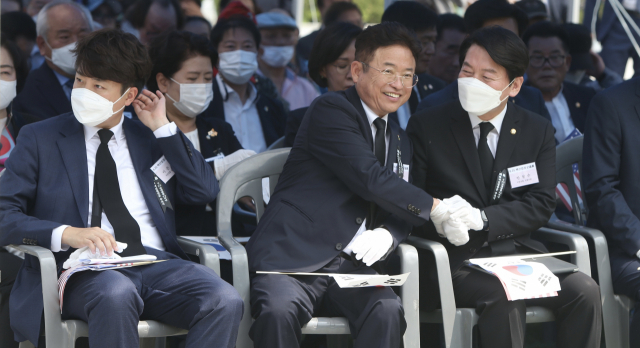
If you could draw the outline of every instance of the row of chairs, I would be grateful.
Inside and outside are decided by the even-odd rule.
[[[472,348],[473,330],[478,318],[474,308],[456,308],[453,292],[448,256],[445,248],[439,243],[411,236],[396,251],[400,255],[402,273],[411,273],[407,281],[400,289],[400,296],[404,305],[407,328],[404,337],[404,348],[416,348],[420,346],[419,323],[443,323],[446,347]],[[250,284],[246,249],[234,239],[231,227],[231,217],[235,202],[241,197],[250,196],[255,201],[257,221],[264,214],[262,179],[269,177],[269,191],[273,193],[290,149],[275,149],[254,156],[230,168],[220,182],[221,189],[217,201],[217,227],[219,240],[232,256],[233,284],[245,303],[244,314],[240,327],[236,347],[247,348],[254,346],[248,334],[253,319],[250,314],[249,289]],[[591,275],[592,266],[596,272],[601,291],[603,310],[604,336],[607,347],[629,348],[629,310],[632,306],[632,300],[613,293],[607,246],[605,236],[599,231],[558,221],[550,221],[548,226],[537,231],[532,236],[538,240],[560,244],[578,252],[571,256],[571,261],[585,274]],[[46,343],[52,347],[74,347],[75,338],[88,336],[87,324],[78,320],[61,320],[57,292],[56,265],[51,251],[37,246],[13,245],[14,248],[39,258],[42,271]],[[433,254],[435,260],[440,290],[441,309],[426,313],[419,310],[419,279],[417,247]],[[568,185],[572,200],[577,203],[577,194],[574,187],[572,164],[579,163],[581,170],[582,136],[561,144],[557,149],[557,180]],[[316,317],[303,327],[303,334],[327,334],[328,346],[340,348],[348,346],[349,325],[346,318],[334,318]],[[140,321],[139,328],[141,347],[164,347],[164,341],[154,338],[185,334],[186,331],[154,321]],[[186,252],[199,258],[200,262],[220,274],[218,254],[213,247],[179,238],[180,245]],[[541,307],[527,307],[527,323],[554,321],[553,312]],[[573,213],[577,222],[583,222],[587,214],[575,203]],[[20,348],[33,347],[27,342],[22,342]]]

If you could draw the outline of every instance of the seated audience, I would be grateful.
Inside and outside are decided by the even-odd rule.
[[[144,45],[148,45],[151,40],[167,31],[176,30],[181,30],[184,22],[184,19],[179,0],[137,0],[128,8],[125,14],[126,22],[123,23],[122,29],[135,35]]]
[[[56,0],[46,5],[38,15],[37,24],[37,45],[41,54],[46,60],[41,66],[29,74],[24,89],[16,98],[13,105],[15,111],[20,114],[29,115],[41,119],[45,119],[72,111],[70,99],[76,71],[75,66],[76,57],[73,51],[77,41],[91,32],[93,28],[91,19],[80,5],[68,0]]]
[[[450,84],[456,80],[460,70],[459,59],[459,52],[460,46],[467,35],[465,25],[463,18],[455,14],[442,14],[438,16],[437,29],[437,35],[435,43],[435,52],[430,61],[427,70],[429,74],[442,80],[447,84]]]
[[[9,12],[11,13],[2,14],[0,18],[1,25],[1,29],[3,36],[17,45],[20,50],[23,57],[29,57],[36,46],[36,39],[37,35],[35,22],[26,13],[20,12]]]
[[[531,239],[531,234],[547,223],[555,207],[555,151],[554,130],[551,122],[507,100],[520,92],[528,62],[528,51],[522,40],[511,31],[497,26],[476,31],[464,41],[461,50],[462,67],[459,77],[460,98],[414,115],[406,128],[415,152],[412,174],[414,184],[435,197],[462,197],[455,201],[443,200],[444,212],[432,213],[432,222],[414,229],[413,235],[439,242],[448,250],[456,307],[475,308],[478,315],[478,341],[482,347],[523,347],[527,306],[542,306],[553,310],[558,328],[556,343],[558,347],[600,348],[602,317],[599,288],[591,277],[581,272],[558,274],[561,290],[556,297],[509,301],[503,286],[497,277],[464,264],[467,259],[518,254],[531,254],[548,252],[542,244]],[[439,303],[437,273],[427,252],[420,252],[420,303],[423,310],[434,309]],[[507,181],[500,193],[494,194],[499,173],[506,173],[508,168],[534,163],[538,180],[521,187],[512,185],[514,181]]]
[[[187,330],[186,347],[234,347],[243,308],[243,301],[233,287],[219,278],[212,269],[188,260],[176,241],[174,209],[162,209],[177,204],[204,204],[213,200],[219,190],[213,171],[180,130],[166,118],[164,95],[146,90],[139,94],[151,71],[151,63],[145,49],[133,35],[105,28],[81,39],[73,52],[77,55],[77,71],[72,97],[73,112],[23,127],[0,182],[0,245],[21,244],[37,245],[53,251],[59,270],[75,249],[86,247],[102,256],[111,255],[118,249],[115,241],[128,243],[121,256],[149,254],[166,261],[150,265],[97,272],[84,271],[74,274],[67,283],[62,301],[61,319],[80,319],[87,323],[90,347],[139,347],[138,320],[154,320]],[[36,258],[27,254],[11,294],[11,324],[16,340],[36,343],[40,334],[43,309],[40,268]],[[154,177],[151,166],[164,158],[174,175],[163,180]],[[123,107],[133,105],[141,123],[122,116]]]
[[[255,24],[248,17],[241,15],[234,15],[228,18],[219,18],[211,33],[211,44],[218,57],[216,67],[218,71],[213,84],[214,97],[204,116],[218,118],[231,124],[234,131],[243,148],[252,150],[258,153],[266,150],[268,146],[283,136],[287,115],[281,103],[276,99],[266,96],[257,89],[252,79],[258,68],[257,55],[261,39],[260,34]]]
[[[569,49],[572,59],[571,65],[569,71],[566,75],[565,80],[573,83],[592,88],[597,91],[608,88],[623,82],[623,78],[616,72],[606,66],[601,56],[591,50],[592,43],[591,32],[586,26],[572,23],[565,23],[563,26],[569,37]]]
[[[539,0],[522,0],[514,3],[514,5],[523,11],[527,15],[528,21],[528,25],[532,25],[536,23],[541,21],[545,21],[549,20],[548,16],[548,12],[545,3]]]
[[[155,39],[149,46],[149,53],[153,67],[146,85],[149,90],[158,90],[165,95],[166,111],[169,121],[174,122],[187,138],[209,163],[214,170],[216,179],[220,180],[228,168],[255,153],[250,150],[244,150],[235,136],[231,125],[218,118],[205,118],[200,115],[209,107],[213,96],[213,71],[209,42],[204,37],[187,32],[172,31]],[[175,208],[176,214],[176,234],[181,235],[215,235],[215,201],[197,206],[177,204]]]
[[[93,20],[104,28],[110,28],[112,29],[119,28],[121,20],[122,20],[121,15],[123,12],[122,6],[119,1],[115,0],[99,0],[91,3],[89,9],[90,9]]]
[[[309,74],[316,84],[322,88],[327,88],[329,92],[340,91],[346,90],[354,85],[353,79],[351,73],[351,64],[355,59],[355,41],[358,35],[362,32],[361,28],[346,22],[337,22],[326,28],[318,35],[318,39],[314,44],[311,54],[311,58],[309,62]],[[297,133],[303,118],[309,107],[304,107],[290,112],[287,119],[284,144],[285,147],[292,147]]]
[[[190,32],[196,34],[201,35],[208,39],[212,28],[211,23],[203,17],[199,16],[190,16],[185,18],[185,22],[183,28],[184,31]]]
[[[436,27],[437,19],[437,15],[423,4],[412,1],[399,1],[394,3],[386,9],[382,17],[382,22],[397,22],[403,25],[415,33],[421,45],[422,49],[420,56],[416,64],[416,74],[418,77],[418,83],[413,88],[408,102],[399,108],[397,112],[389,114],[389,118],[399,123],[401,128],[405,129],[409,119],[416,110],[421,99],[445,87],[445,82],[426,73],[431,59],[435,51],[434,45],[437,34]]]

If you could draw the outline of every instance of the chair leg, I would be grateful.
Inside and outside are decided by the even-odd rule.
[[[29,341],[24,341],[19,344],[19,348],[35,348],[35,346]]]
[[[166,348],[166,337],[157,337],[155,341],[155,348]]]
[[[156,339],[152,337],[150,338],[141,338],[139,339],[140,343],[140,348],[155,348],[156,346]]]
[[[472,348],[473,344],[473,329],[477,322],[477,316],[474,309],[462,308],[464,309],[457,309],[456,314],[456,318],[454,326],[451,348]]]
[[[327,342],[327,346],[333,348],[348,348],[349,346],[349,335],[328,335],[326,336]]]

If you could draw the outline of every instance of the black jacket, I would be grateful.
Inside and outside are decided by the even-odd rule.
[[[446,86],[446,83],[440,79],[425,73],[422,74],[418,75],[418,82],[416,86],[417,87],[412,90],[412,94],[408,102],[410,106],[411,115],[415,113],[421,100],[425,98],[431,94],[436,92],[442,89]],[[397,112],[389,113],[389,119],[393,119],[397,123],[399,123]],[[417,89],[420,95],[416,95],[416,89]]]
[[[45,61],[39,68],[30,72],[28,76],[24,87],[21,92],[17,95],[12,104],[14,112],[24,115],[30,115],[40,119],[45,119],[65,113],[72,112],[71,102],[67,97],[54,72]]]

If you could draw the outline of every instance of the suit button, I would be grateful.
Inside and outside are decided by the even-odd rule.
[[[414,207],[412,206],[414,205],[409,204],[408,206],[408,210],[411,211],[412,211]]]
[[[418,215],[421,213],[421,209],[418,208],[416,211]]]
[[[474,253],[478,250],[476,248],[470,248],[470,253]]]
[[[341,243],[337,243],[335,247],[336,249],[336,250],[340,251],[344,248],[343,247]]]
[[[355,219],[356,224],[361,225],[363,223],[363,219],[359,217]]]
[[[510,233],[509,237],[513,237],[515,235],[511,234]]]
[[[22,240],[23,244],[28,244],[27,238],[23,238],[23,242]]]

